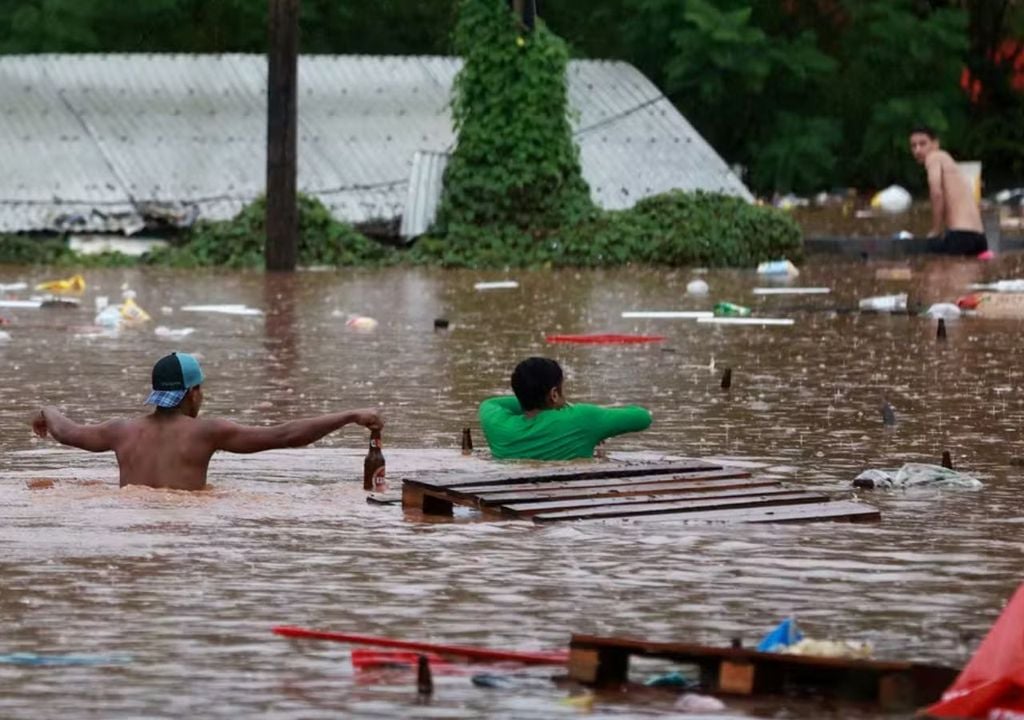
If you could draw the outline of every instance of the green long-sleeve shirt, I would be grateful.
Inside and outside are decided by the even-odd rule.
[[[578,404],[558,409],[544,410],[531,417],[525,416],[516,397],[494,397],[484,401],[479,408],[479,420],[493,456],[500,459],[563,460],[592,457],[596,445],[606,438],[625,433],[645,430],[651,423],[651,415],[646,409],[636,406],[606,408],[589,404]]]

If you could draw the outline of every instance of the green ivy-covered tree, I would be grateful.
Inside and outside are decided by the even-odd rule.
[[[564,42],[538,21],[534,30],[525,29],[503,0],[462,0],[455,32],[455,48],[465,61],[456,79],[452,107],[459,140],[447,167],[437,229],[453,238],[485,232],[484,228],[516,228],[541,234],[546,230],[582,220],[594,212],[570,127],[565,71],[569,54]]]

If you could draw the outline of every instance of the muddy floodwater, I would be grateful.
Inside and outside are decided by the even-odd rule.
[[[355,672],[345,645],[282,640],[269,632],[277,624],[511,649],[565,648],[572,631],[720,644],[738,636],[751,646],[782,617],[795,614],[807,636],[871,642],[877,657],[963,664],[1021,580],[1024,458],[1024,321],[969,318],[948,322],[948,341],[938,344],[934,319],[846,312],[864,295],[907,291],[922,304],[955,299],[970,282],[1022,276],[1019,257],[994,262],[919,260],[910,281],[876,280],[876,264],[808,264],[792,285],[832,287],[830,295],[753,296],[754,272],[708,271],[709,296],[686,297],[691,271],[448,272],[411,270],[304,272],[291,276],[130,270],[89,271],[81,310],[0,309],[9,338],[0,346],[0,654],[82,655],[107,664],[36,667],[0,662],[0,718],[336,718],[340,717],[539,718],[580,716],[565,687],[526,682],[516,690],[477,689],[466,674],[438,674],[430,703],[417,702],[412,671]],[[206,377],[204,412],[260,424],[349,407],[379,405],[387,415],[383,446],[392,476],[417,467],[458,465],[461,428],[469,425],[482,448],[475,408],[482,397],[505,391],[514,362],[531,354],[548,354],[564,364],[570,400],[646,405],[656,418],[649,431],[610,440],[608,450],[731,459],[802,488],[844,495],[861,470],[937,460],[948,449],[956,466],[985,483],[981,491],[860,492],[883,512],[881,524],[699,526],[668,520],[563,524],[410,522],[397,507],[368,506],[360,486],[366,431],[348,427],[307,449],[213,459],[210,492],[192,494],[118,487],[114,456],[67,449],[32,437],[26,420],[41,403],[56,404],[77,421],[140,413],[154,359],[174,349],[201,354]],[[793,327],[718,327],[687,320],[623,320],[625,310],[709,309],[719,299],[749,305],[760,315],[795,318]],[[154,319],[147,327],[111,336],[90,331],[95,296],[118,298],[126,285]],[[671,694],[598,696],[591,717],[672,716]],[[876,717],[860,709],[729,703],[733,717]],[[546,333],[639,332],[665,335],[663,343],[628,346],[546,345]],[[253,317],[184,312],[182,305],[238,302],[264,311]],[[39,270],[0,267],[0,282],[38,282],[55,276]],[[478,292],[474,281],[518,279],[519,289]],[[376,330],[359,332],[345,326],[350,314],[377,318]],[[195,329],[179,341],[156,336],[160,326]],[[879,407],[887,399],[899,422],[884,427]],[[655,663],[633,668],[638,681],[662,667]],[[724,367],[733,368],[731,391],[718,387]],[[449,319],[449,330],[434,331],[434,318]]]

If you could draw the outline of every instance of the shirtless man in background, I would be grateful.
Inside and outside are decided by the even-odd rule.
[[[355,410],[305,418],[270,426],[249,426],[222,419],[197,417],[203,401],[202,383],[205,379],[197,359],[184,353],[172,353],[156,362],[152,374],[152,391],[145,403],[157,406],[153,413],[135,418],[112,420],[97,424],[83,425],[70,420],[53,407],[42,408],[32,419],[32,430],[40,437],[50,435],[60,443],[93,452],[116,452],[120,473],[120,486],[136,485],[187,490],[205,489],[209,461],[216,450],[238,453],[253,453],[272,449],[305,446],[350,423],[380,430],[384,420],[372,409]]]
[[[983,231],[981,216],[969,182],[961,172],[950,154],[940,149],[937,135],[932,128],[924,126],[914,127],[910,135],[910,147],[915,160],[924,166],[927,173],[933,220],[928,236],[928,250],[935,253],[965,255],[977,255],[987,250],[987,241]]]

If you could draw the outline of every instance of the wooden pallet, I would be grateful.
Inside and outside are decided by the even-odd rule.
[[[825,520],[857,522],[879,520],[877,509],[857,502],[833,502],[827,495],[784,487],[775,478],[752,478],[748,472],[699,460],[687,460],[674,463],[646,464],[611,463],[589,466],[573,465],[553,468],[549,465],[511,469],[502,465],[489,472],[472,471],[418,476],[402,480],[402,507],[428,515],[451,515],[456,505],[474,508],[488,517],[530,519],[537,523],[590,519],[639,518],[672,514],[684,521],[703,522],[787,523]]]
[[[629,657],[638,655],[665,659],[699,667],[701,685],[707,692],[748,696],[771,695],[833,698],[842,700],[875,703],[887,710],[905,710],[935,702],[958,675],[958,669],[907,662],[863,660],[759,652],[751,650],[709,647],[693,644],[654,642],[630,638],[610,638],[575,634],[570,641],[569,677],[575,681],[600,687],[615,687],[628,682]]]

